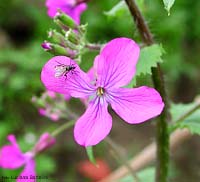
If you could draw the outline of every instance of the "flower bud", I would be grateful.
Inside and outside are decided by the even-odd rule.
[[[55,145],[56,140],[55,142],[55,138],[54,138],[48,133],[44,133],[39,139],[39,140],[35,145],[33,150],[36,154],[37,153],[41,152],[47,149],[48,148],[50,148],[54,143]]]
[[[79,25],[78,28],[79,33],[83,35],[86,33],[88,24],[83,24],[85,25]]]
[[[66,39],[73,43],[77,45],[79,44],[79,39],[80,39],[79,35],[75,33],[72,29],[69,29],[66,33],[65,35]]]
[[[51,50],[52,49],[51,45],[52,44],[46,41],[44,41],[41,45],[42,48],[46,51]]]
[[[60,10],[59,10],[56,15],[55,18],[55,20],[60,20],[60,22],[61,22],[68,27],[73,29],[77,29],[78,27],[78,26],[72,18],[65,14]]]
[[[58,44],[63,45],[64,40],[64,36],[56,31],[57,30],[50,30],[48,33],[48,37],[50,41],[51,42],[55,44]]]
[[[57,44],[52,44],[52,49],[47,51],[55,55],[63,55],[73,58],[75,54],[73,51],[69,50],[68,49]]]

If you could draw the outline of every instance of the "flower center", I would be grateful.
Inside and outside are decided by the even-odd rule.
[[[102,87],[98,87],[97,90],[97,94],[98,96],[102,96],[105,92],[105,89]]]

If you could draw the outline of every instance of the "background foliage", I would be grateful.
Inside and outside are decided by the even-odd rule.
[[[40,45],[47,36],[47,30],[55,26],[52,20],[47,16],[44,1],[22,0],[0,0],[0,106],[0,145],[6,144],[6,135],[12,132],[16,134],[24,151],[30,148],[35,141],[39,136],[47,127],[51,130],[59,125],[59,123],[54,123],[43,117],[40,117],[37,110],[30,101],[33,95],[40,95],[44,89],[40,81],[40,72],[43,65],[51,56],[51,55],[43,51]],[[163,2],[158,0],[149,1],[147,0],[137,0],[144,15],[158,44],[157,46],[162,46],[165,51],[162,57],[163,62],[162,67],[165,74],[166,86],[169,97],[175,103],[185,103],[192,102],[194,98],[200,91],[199,83],[200,81],[199,62],[200,54],[200,24],[199,20],[200,12],[200,1],[192,0],[188,1],[182,0],[176,1],[169,16],[163,7]],[[88,30],[87,37],[91,42],[104,43],[112,38],[125,36],[130,37],[139,42],[140,39],[129,13],[123,7],[119,12],[111,8],[117,4],[120,0],[113,0],[109,1],[105,0],[92,0],[88,5],[88,11],[84,12],[82,18],[83,23],[88,22]],[[85,181],[77,173],[76,166],[79,161],[86,158],[85,151],[74,143],[72,137],[72,130],[58,138],[58,143],[55,148],[48,153],[38,157],[38,161],[44,161],[37,164],[37,170],[39,175],[53,175],[62,179],[80,180]],[[150,140],[145,138],[153,136],[154,127],[153,122],[144,124],[140,126],[129,126],[116,121],[111,136],[126,148],[129,156],[137,152],[147,144]],[[196,150],[200,150],[200,144],[197,143],[198,137],[194,137],[190,143],[185,143],[182,147],[186,148],[184,153],[180,148],[175,156],[175,168],[171,168],[175,171],[172,176],[172,180],[177,181],[188,182],[188,180],[196,182],[200,178],[200,174],[193,171],[200,171],[199,164],[200,158],[195,152],[191,156],[190,151]],[[83,69],[88,70],[95,56],[98,52],[84,54],[82,65]],[[151,81],[148,75],[140,74],[134,82],[138,85],[152,85]],[[94,148],[97,156],[104,157],[106,149],[104,143]],[[150,55],[144,53],[143,56],[147,61],[152,59],[151,56],[161,59],[158,51],[151,48]],[[20,171],[9,171],[0,169],[0,175],[17,175]],[[116,167],[116,165],[108,156],[107,159],[111,167]],[[199,123],[200,113],[196,113],[194,123]],[[135,140],[131,144],[129,138],[140,138],[139,143]],[[193,128],[193,133],[199,133],[194,130],[196,124]],[[184,120],[183,127],[187,125]],[[185,167],[180,164],[187,164]]]

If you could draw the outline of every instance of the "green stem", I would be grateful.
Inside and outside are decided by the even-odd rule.
[[[168,124],[167,122],[170,115],[169,112],[168,107],[167,96],[165,91],[163,75],[159,64],[157,64],[157,68],[152,68],[152,77],[155,87],[156,90],[158,90],[165,104],[165,107],[157,122],[156,138],[157,146],[157,153],[156,174],[156,182],[167,182],[168,173],[169,155],[169,141]],[[153,37],[151,33],[147,24],[134,0],[125,0],[127,4],[135,22],[143,41],[146,45],[152,45],[154,42]]]
[[[153,80],[155,87],[160,93],[162,97],[165,104],[165,107],[162,113],[159,117],[159,119],[156,124],[156,136],[157,150],[157,154],[156,173],[156,182],[167,182],[168,175],[169,157],[169,140],[168,123],[169,113],[167,100],[163,83],[164,83],[163,79],[163,75],[161,73],[160,66],[158,65],[157,69],[153,68],[152,71]]]
[[[62,125],[52,132],[51,135],[52,136],[54,137],[61,133],[65,130],[71,127],[76,123],[74,122],[76,121],[73,120],[69,121],[66,123]]]
[[[110,146],[114,152],[115,155],[112,155],[125,166],[129,172],[133,177],[135,182],[139,182],[139,180],[136,174],[132,169],[130,165],[124,157],[120,152],[120,150],[118,144],[117,144],[109,137],[108,136],[105,140]]]
[[[200,109],[200,103],[197,104],[197,105],[192,108],[192,109],[185,113],[177,119],[178,120],[171,122],[174,124],[168,129],[170,129],[170,133],[176,129],[182,121],[188,117],[192,114],[197,110]]]
[[[88,43],[84,46],[87,48],[93,51],[100,51],[103,46],[102,44],[96,44]]]

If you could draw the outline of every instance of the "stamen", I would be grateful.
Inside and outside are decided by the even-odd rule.
[[[98,87],[97,91],[97,95],[100,96],[101,96],[105,93],[105,89],[102,87]]]

